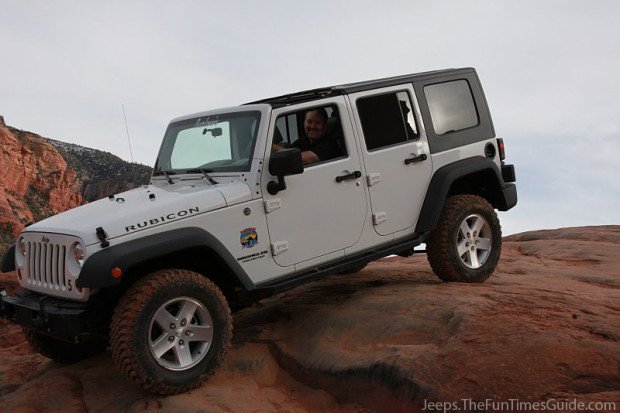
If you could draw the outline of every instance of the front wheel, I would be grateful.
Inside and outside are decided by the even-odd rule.
[[[427,242],[427,258],[435,274],[444,281],[450,281],[480,283],[488,279],[493,272],[499,259],[501,247],[501,227],[494,209],[484,198],[473,195],[457,195],[448,198],[443,208],[437,228],[433,230]]]
[[[116,308],[112,319],[110,335],[111,349],[114,362],[133,382],[145,390],[162,395],[181,393],[198,387],[217,368],[230,344],[232,333],[232,320],[226,300],[217,286],[202,275],[187,270],[163,270],[151,274],[140,280],[127,291]]]

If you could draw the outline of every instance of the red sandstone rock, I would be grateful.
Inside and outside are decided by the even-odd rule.
[[[372,264],[358,274],[332,276],[266,300],[235,315],[235,342],[222,368],[202,387],[186,394],[159,398],[132,387],[113,367],[107,354],[70,366],[60,366],[30,353],[17,328],[0,320],[0,407],[8,411],[214,411],[327,411],[331,412],[376,411],[419,411],[426,401],[462,403],[461,399],[508,401],[512,398],[534,401],[573,398],[583,401],[614,401],[620,410],[620,225],[530,232],[505,238],[502,258],[495,274],[483,285],[443,283],[432,274],[424,256],[385,259]]]
[[[58,213],[77,206],[83,203],[83,199],[79,192],[81,183],[77,178],[76,172],[69,168],[66,162],[56,148],[37,135],[26,132],[15,133],[1,122],[0,130],[0,224],[11,225],[13,235],[17,235],[21,230],[26,222],[31,221],[36,217],[27,201],[35,194],[43,200],[42,212],[53,213]]]

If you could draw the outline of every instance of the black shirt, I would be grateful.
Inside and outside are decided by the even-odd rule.
[[[298,148],[302,151],[311,151],[316,154],[321,161],[332,159],[343,156],[342,152],[335,139],[332,139],[324,136],[317,141],[311,141],[307,136],[302,136],[290,146]]]

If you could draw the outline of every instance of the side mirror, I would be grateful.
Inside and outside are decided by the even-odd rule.
[[[274,176],[284,176],[304,173],[303,172],[304,169],[300,150],[296,148],[282,149],[281,151],[272,153],[269,164],[269,173]]]
[[[278,181],[270,181],[267,186],[268,194],[275,195],[280,191],[286,189],[286,184],[284,180],[284,176],[299,174],[303,173],[304,169],[302,161],[301,152],[298,148],[289,148],[271,154],[269,165],[269,173],[274,176],[277,176]]]

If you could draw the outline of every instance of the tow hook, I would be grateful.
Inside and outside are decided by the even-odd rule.
[[[47,297],[42,297],[39,301],[39,313],[36,319],[33,320],[33,326],[38,330],[42,329],[47,323],[47,313],[45,312],[44,301]]]

